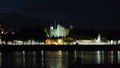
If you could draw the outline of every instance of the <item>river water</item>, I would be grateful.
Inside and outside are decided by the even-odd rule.
[[[0,52],[0,67],[5,67],[10,68],[8,67],[23,68],[67,68],[67,64],[70,63],[74,62],[76,58],[77,57],[81,57],[83,61],[83,63],[88,64],[117,64],[115,63],[120,64],[120,51],[16,51],[14,52]]]

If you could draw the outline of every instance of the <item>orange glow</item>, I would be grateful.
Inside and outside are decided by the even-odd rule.
[[[62,39],[47,39],[45,42],[46,45],[64,45],[64,40]]]
[[[64,43],[63,39],[58,39],[57,41],[59,45],[63,45]]]
[[[0,34],[6,34],[9,33],[2,28],[0,28],[0,32],[1,30]]]
[[[61,50],[57,52],[57,55],[61,55],[60,56],[62,55],[62,51]]]

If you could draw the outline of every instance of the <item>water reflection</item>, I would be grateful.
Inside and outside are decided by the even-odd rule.
[[[0,68],[1,66],[7,68],[11,67],[18,68],[66,68],[68,63],[75,62],[73,61],[77,58],[75,57],[79,57],[83,58],[84,63],[87,64],[116,64],[116,63],[120,64],[120,51],[18,51],[14,52],[0,52]]]
[[[45,64],[46,67],[44,68],[65,68],[61,66],[65,66],[62,64],[62,51],[46,51],[45,54],[45,59],[46,57]]]
[[[0,68],[2,65],[2,61],[1,57],[2,53],[0,51]]]
[[[120,51],[117,52],[118,56],[118,63],[120,63]]]

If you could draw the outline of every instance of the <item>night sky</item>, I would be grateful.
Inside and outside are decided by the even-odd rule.
[[[53,20],[57,20],[58,23],[62,23],[61,24],[66,26],[67,25],[72,24],[75,26],[73,27],[86,28],[92,28],[99,29],[97,28],[104,29],[120,29],[120,6],[119,1],[115,0],[0,0],[0,18],[4,17],[6,15],[4,15],[5,13],[9,14],[10,13],[14,13],[21,14],[28,18],[33,19],[31,18],[51,20],[54,22]],[[19,25],[26,24],[21,22],[17,23],[6,23],[9,24],[13,25],[16,24],[21,24]],[[42,25],[50,25],[54,23],[52,23],[46,23]],[[26,22],[27,24],[32,25],[36,23],[34,23]]]

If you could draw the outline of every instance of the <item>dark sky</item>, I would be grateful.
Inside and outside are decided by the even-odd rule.
[[[94,28],[113,29],[120,29],[119,24],[120,26],[120,6],[119,1],[115,0],[0,0],[0,13],[13,13],[13,12],[17,13],[22,14],[30,18],[46,19],[51,20],[56,20],[60,23],[63,24],[63,25],[72,23],[75,27],[86,28]],[[61,20],[65,20],[68,22],[59,22]],[[29,23],[30,25],[35,24],[33,23]],[[48,24],[52,24],[50,23],[45,23]],[[3,16],[2,14],[1,17]]]

